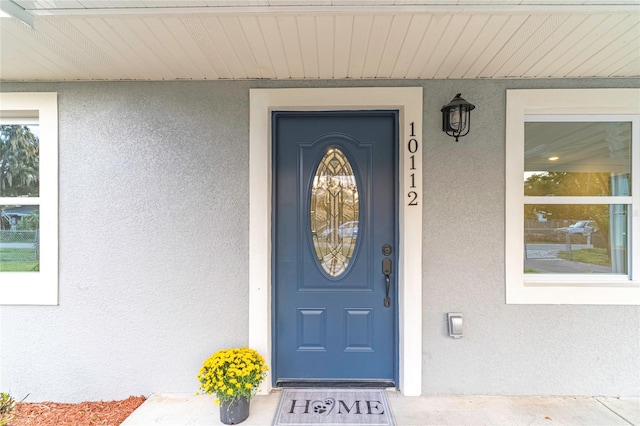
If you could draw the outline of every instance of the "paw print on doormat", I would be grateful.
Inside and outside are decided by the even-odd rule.
[[[335,405],[335,399],[331,398],[327,398],[323,400],[316,400],[312,402],[312,408],[314,413],[322,415],[328,415],[333,409]]]

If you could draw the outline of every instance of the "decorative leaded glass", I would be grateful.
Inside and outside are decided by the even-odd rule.
[[[355,249],[358,235],[359,213],[359,207],[358,188],[352,167],[347,158],[341,150],[335,147],[329,148],[319,163],[312,183],[310,205],[310,222],[314,249],[320,265],[327,274],[333,277],[338,277],[346,271]]]

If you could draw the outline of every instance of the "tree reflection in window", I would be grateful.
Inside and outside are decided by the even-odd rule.
[[[358,236],[359,222],[359,206],[358,189],[352,166],[343,152],[335,146],[328,149],[317,167],[312,183],[310,205],[310,221],[313,244],[315,253],[321,267],[329,276],[338,277],[345,272],[353,256]]]
[[[38,126],[10,125],[0,125],[0,197],[37,197],[39,193],[39,138],[31,131]]]

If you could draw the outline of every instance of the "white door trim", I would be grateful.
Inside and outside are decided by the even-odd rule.
[[[417,396],[421,394],[422,374],[422,152],[422,88],[406,87],[374,87],[366,88],[270,89],[250,89],[250,209],[249,252],[249,346],[259,351],[265,358],[267,365],[271,368],[272,332],[271,291],[272,171],[271,110],[349,110],[398,109],[400,115],[399,238],[398,298],[399,310],[399,388],[404,395]],[[270,374],[259,389],[261,393],[268,392],[272,386]]]

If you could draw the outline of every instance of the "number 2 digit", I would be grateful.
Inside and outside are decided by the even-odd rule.
[[[408,194],[408,198],[409,196],[410,200],[408,204],[410,206],[417,206],[418,204],[418,200],[417,202],[418,195],[416,191],[410,191]]]

